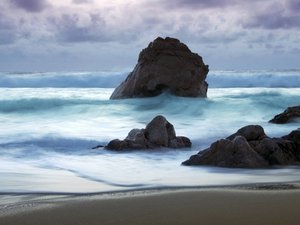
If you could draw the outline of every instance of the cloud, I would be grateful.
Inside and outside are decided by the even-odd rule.
[[[32,13],[39,12],[40,12],[46,9],[49,5],[50,4],[46,1],[48,0],[11,0],[11,2],[14,6],[24,10],[28,12],[34,12]]]
[[[283,5],[279,3],[275,3],[271,5],[270,5],[262,10],[256,12],[258,13],[251,15],[251,16],[248,21],[244,22],[243,25],[244,28],[252,28],[275,29],[286,29],[299,28],[300,26],[300,15],[294,14],[289,12],[287,8]],[[288,2],[290,6],[294,5],[296,6],[292,9],[297,11],[300,4],[293,0]]]
[[[92,0],[72,0],[72,3],[77,4],[86,4],[91,3],[94,1]]]
[[[16,39],[16,34],[15,27],[16,29],[14,22],[1,13],[1,10],[0,13],[0,45],[5,45],[14,43]]]
[[[173,8],[180,8],[185,7],[193,9],[206,8],[218,8],[233,4],[236,1],[232,0],[175,0],[171,1],[167,0],[164,0],[159,2],[158,4],[162,4],[168,7]]]
[[[6,30],[0,30],[0,45],[5,45],[14,43],[16,39],[16,35],[13,34],[13,33],[5,31]]]
[[[287,3],[288,6],[291,11],[300,13],[300,1],[298,0],[289,0]]]
[[[249,22],[244,25],[245,28],[255,28],[274,29],[285,29],[296,28],[300,28],[300,16],[289,16],[279,15],[272,13],[268,13],[270,14],[265,14],[257,15],[253,20]]]
[[[57,18],[50,18],[49,22],[51,22],[53,26],[53,30],[55,34],[55,37],[58,41],[63,42],[77,43],[84,42],[106,42],[111,40],[106,30],[106,24],[104,20],[100,15],[96,14],[82,14],[74,13],[72,14],[64,14]]]

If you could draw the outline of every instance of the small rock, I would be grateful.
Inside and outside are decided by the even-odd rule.
[[[298,119],[296,118],[300,119],[300,106],[295,106],[293,107],[288,107],[284,112],[277,115],[272,119],[268,122],[273,123],[282,124],[286,123],[293,122],[293,120]]]
[[[260,140],[267,137],[266,133],[265,135],[264,129],[261,126],[257,125],[249,125],[240,129],[234,134],[230,135],[227,139],[232,140],[237,136],[241,136],[245,137],[247,141]]]
[[[159,115],[154,118],[146,127],[145,129],[132,129],[124,140],[115,139],[109,142],[105,148],[109,150],[117,150],[115,151],[127,150],[150,149],[163,147],[174,148],[182,148],[191,147],[191,141],[186,137],[181,136],[177,138],[173,125],[167,121],[165,117]]]

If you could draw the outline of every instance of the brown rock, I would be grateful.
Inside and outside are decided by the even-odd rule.
[[[274,123],[281,124],[292,122],[294,122],[292,121],[298,118],[300,121],[300,106],[295,106],[293,107],[288,107],[284,112],[277,115],[272,119],[268,122]]]
[[[300,144],[300,128],[296,129],[298,130],[294,130],[287,135],[282,137],[284,139],[296,142],[299,142]]]
[[[165,117],[161,116],[157,116],[147,125],[145,131],[145,135],[149,142],[150,142],[156,145],[161,146],[168,147],[171,140],[176,139],[176,136],[175,131],[173,125],[168,122]]]
[[[115,151],[125,150],[150,149],[163,147],[176,148],[182,148],[191,147],[191,141],[186,137],[176,137],[176,134],[173,125],[167,121],[165,117],[159,115],[152,120],[146,127],[145,129],[132,129],[124,140],[115,139],[109,142],[105,148],[109,150],[117,150]]]
[[[299,164],[300,157],[299,159],[299,157],[300,149],[298,149],[298,145],[294,142],[285,140],[281,138],[264,138],[259,144],[254,147],[254,150],[266,160],[268,161],[269,165],[294,165]]]
[[[120,151],[118,150],[128,149],[129,147],[129,145],[127,141],[125,140],[113,139],[115,140],[110,141],[107,146],[105,146],[106,149],[111,150]]]
[[[261,126],[255,125],[249,125],[240,129],[235,133],[231,135],[226,139],[222,139],[213,143],[208,149],[201,151],[197,154],[190,157],[187,161],[183,162],[184,165],[208,165],[226,167],[234,167],[257,168],[275,165],[300,165],[300,143],[299,139],[300,135],[300,130],[293,131],[288,135],[281,138],[268,138]]]
[[[139,97],[147,97],[156,96],[167,90],[172,94],[179,96],[192,97],[206,97],[208,84],[205,80],[208,72],[208,66],[204,64],[202,58],[197,54],[190,51],[188,47],[177,39],[168,37],[164,39],[159,37],[149,44],[148,47],[142,50],[139,56],[138,62],[133,71],[128,76],[114,91],[110,98],[113,99],[117,99]]]
[[[267,137],[265,133],[263,128],[261,126],[257,125],[249,125],[240,129],[234,134],[230,135],[227,139],[232,140],[237,136],[241,136],[245,137],[247,141],[258,140],[260,140]]]
[[[242,168],[258,168],[265,167],[269,164],[258,154],[252,149],[245,138],[241,136],[236,136],[233,140],[223,139],[215,142],[210,146],[209,150],[207,150],[202,153],[201,152],[197,155],[193,156],[188,160],[182,163],[185,165],[207,165],[223,167]]]

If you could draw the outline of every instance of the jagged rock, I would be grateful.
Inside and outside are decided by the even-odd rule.
[[[182,148],[191,147],[192,145],[192,144],[189,138],[183,136],[179,136],[174,139],[170,141],[169,146],[171,148]]]
[[[262,140],[261,140],[258,145],[254,146],[253,147],[254,150],[266,160],[268,161],[269,165],[294,165],[298,163],[300,159],[299,157],[300,149],[298,149],[297,144],[292,141],[288,141],[281,138],[266,138]]]
[[[241,136],[236,136],[233,140],[223,139],[213,143],[207,151],[191,157],[192,158],[182,163],[185,165],[207,165],[223,167],[237,167],[252,168],[265,167],[269,164],[258,154],[252,149],[245,138]]]
[[[147,125],[145,129],[133,129],[129,132],[127,137],[123,140],[115,139],[109,142],[105,148],[109,150],[117,150],[115,151],[127,150],[150,149],[163,147],[176,148],[182,148],[191,147],[191,141],[186,137],[181,136],[177,137],[173,125],[167,121],[165,117],[158,115]]]
[[[260,140],[267,137],[265,133],[263,128],[261,126],[257,125],[249,125],[240,129],[234,134],[233,134],[226,138],[230,140],[231,140],[235,138],[237,136],[241,136],[245,137],[247,141],[256,140]]]
[[[209,70],[207,65],[204,64],[202,57],[195,53],[192,53],[188,47],[177,39],[168,37],[164,39],[160,37],[149,44],[147,48],[143,49],[139,55],[138,62],[134,69],[122,83],[115,89],[110,98],[115,99],[156,96],[167,90],[172,94],[179,96],[190,97],[206,97],[208,84],[205,80]]]
[[[299,142],[300,144],[300,128],[296,129],[298,130],[294,130],[287,135],[282,137],[284,139],[296,142]]]
[[[293,131],[288,135],[281,138],[268,138],[262,127],[257,125],[249,125],[240,129],[235,133],[224,139],[214,142],[209,148],[199,152],[199,153],[190,157],[187,161],[183,162],[184,165],[208,165],[224,167],[254,168],[258,168],[275,165],[300,165],[300,151],[299,130]]]
[[[149,141],[150,142],[156,145],[165,147],[169,146],[172,140],[176,140],[176,136],[175,131],[173,125],[168,122],[163,116],[157,116],[147,125],[145,131],[145,135]]]
[[[298,118],[300,121],[300,106],[295,106],[293,107],[288,107],[284,112],[277,115],[272,119],[268,122],[274,123],[281,124],[292,122],[294,120]]]

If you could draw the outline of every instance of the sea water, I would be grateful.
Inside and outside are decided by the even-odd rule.
[[[193,154],[210,146],[210,144],[218,139],[227,137],[243,126],[251,124],[257,124],[263,126],[267,135],[271,137],[280,137],[300,127],[300,121],[282,125],[271,124],[267,121],[287,107],[300,104],[300,70],[288,70],[284,71],[211,71],[208,76],[209,89],[207,98],[192,98],[176,97],[167,93],[151,98],[108,100],[114,89],[126,76],[126,72],[37,73],[0,73],[0,193],[78,193],[101,192],[147,188],[228,185],[242,184],[258,182],[272,182],[299,181],[300,169],[296,167],[285,167],[274,169],[231,169],[202,166],[190,167],[180,165]],[[91,149],[96,145],[105,145],[114,138],[124,139],[132,128],[143,128],[157,115],[163,115],[174,125],[177,135],[189,137],[193,144],[191,149],[163,149],[126,152],[113,152],[102,149]]]

